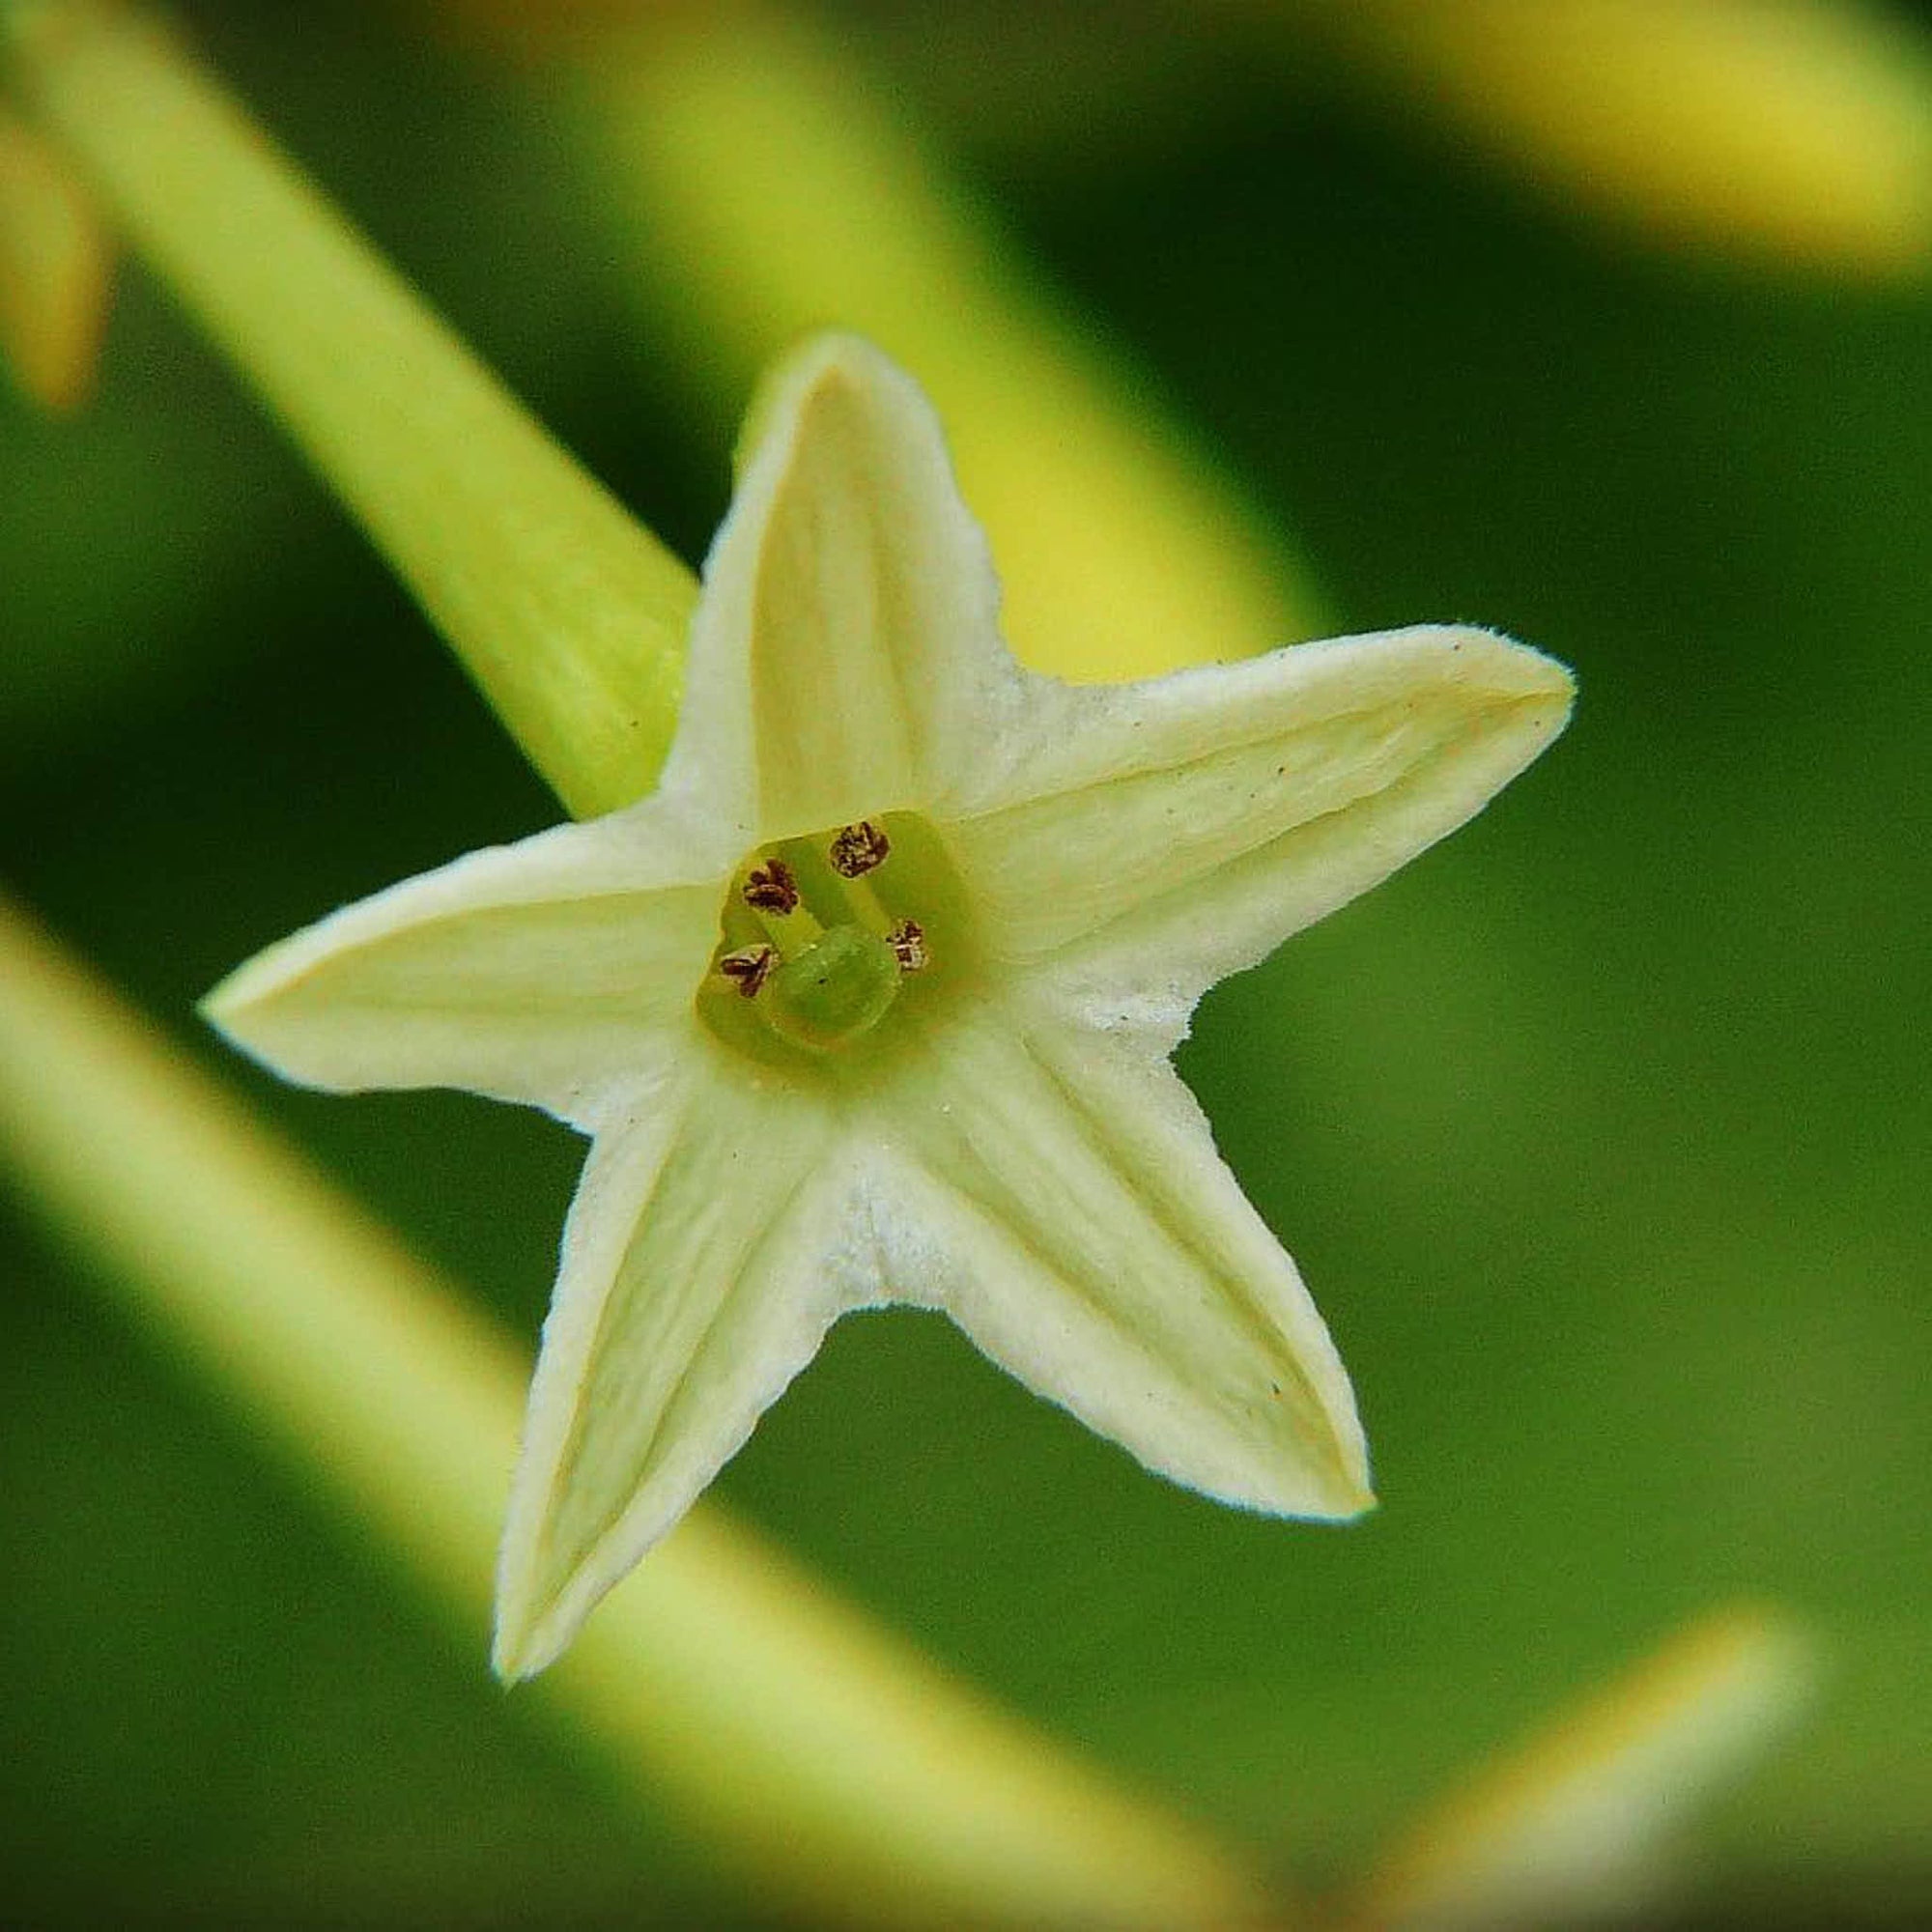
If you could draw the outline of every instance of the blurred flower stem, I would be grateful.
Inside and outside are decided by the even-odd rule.
[[[532,761],[578,816],[627,805],[651,787],[675,722],[684,632],[696,588],[692,574],[567,454],[156,23],[120,9],[40,0],[0,8],[1,71],[44,130],[54,136],[134,244],[239,366],[422,604]]]
[[[238,1404],[328,1506],[376,1539],[414,1587],[481,1654],[494,1555],[528,1363],[497,1328],[270,1137],[231,1097],[0,900],[0,1145],[37,1209],[94,1259],[134,1318]],[[752,1533],[702,1508],[643,1566],[530,1697],[638,1795],[669,1800],[775,1899],[830,1922],[1181,1927],[1260,1921],[1260,1886],[1201,1833],[1115,1788],[819,1588]]]
[[[1004,629],[1016,654],[1032,668],[1080,681],[1147,675],[1325,634],[1329,627],[1287,544],[1148,393],[1148,384],[1045,287],[989,211],[941,166],[885,87],[870,83],[840,43],[798,14],[738,3],[714,9],[669,9],[627,26],[576,30],[569,85],[599,201],[622,239],[636,296],[655,336],[723,421],[735,416],[754,373],[800,334],[830,324],[858,329],[904,363],[929,392],[946,425],[965,498],[986,529],[1004,588]]]

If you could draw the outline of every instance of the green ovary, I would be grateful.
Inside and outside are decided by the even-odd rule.
[[[857,925],[843,924],[829,928],[795,959],[776,968],[758,996],[765,1024],[781,1039],[812,1053],[838,1049],[878,1024],[896,999],[902,975],[898,960],[888,941]]]
[[[724,1044],[764,1064],[846,1073],[876,1063],[877,1055],[902,1030],[905,1015],[945,998],[967,978],[973,955],[966,900],[956,872],[936,831],[917,814],[895,812],[769,844],[748,855],[727,887],[712,964],[696,994],[696,1010],[709,1031]]]

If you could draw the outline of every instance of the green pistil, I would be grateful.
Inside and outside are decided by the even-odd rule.
[[[882,904],[867,877],[840,879],[839,888],[847,904],[861,925],[881,939],[889,939],[895,922]]]
[[[891,1008],[898,994],[901,970],[895,952],[884,937],[851,923],[829,927],[801,955],[774,971],[757,998],[757,1009],[772,1031],[790,1043],[812,1053],[832,1052],[872,1029]]]
[[[811,867],[824,923],[806,903],[793,867],[781,853],[764,853],[747,869],[738,895],[768,940],[779,963],[755,974],[745,972],[740,953],[720,959],[720,970],[735,980],[770,1029],[786,1042],[814,1054],[833,1051],[875,1027],[895,1000],[906,954],[893,938],[899,925],[882,903],[868,877],[884,861],[890,844],[874,826],[864,824],[842,829],[830,840],[828,868]]]
[[[798,958],[823,936],[826,929],[802,900],[789,913],[781,914],[753,905],[751,909],[755,921],[781,960],[790,961]]]

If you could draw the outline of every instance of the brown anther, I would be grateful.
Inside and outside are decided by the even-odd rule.
[[[901,972],[911,974],[922,970],[929,963],[923,927],[914,921],[902,918],[893,925],[887,936]]]
[[[801,901],[795,877],[789,866],[781,859],[772,858],[753,867],[748,876],[742,895],[745,902],[755,909],[782,916],[792,913]]]
[[[734,981],[741,996],[753,999],[762,986],[777,961],[775,949],[767,945],[759,945],[724,954],[718,959],[718,970],[725,978]]]
[[[862,821],[844,827],[834,836],[829,849],[829,862],[834,871],[843,877],[856,879],[873,870],[884,862],[890,850],[890,842],[884,831],[869,821]]]

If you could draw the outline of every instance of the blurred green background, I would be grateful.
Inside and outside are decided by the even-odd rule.
[[[1706,1822],[1679,1908],[1695,1922],[1810,1922],[1814,1909],[1901,1925],[1932,1906],[1932,1320],[1928,1320],[1926,750],[1932,719],[1932,293],[1669,255],[1574,217],[1407,118],[1188,42],[1169,113],[1065,116],[1020,141],[897,35],[875,55],[1056,282],[1306,551],[1344,631],[1439,617],[1491,622],[1575,664],[1583,696],[1570,735],[1453,842],[1210,998],[1180,1059],[1246,1188],[1302,1264],[1357,1380],[1383,1507],[1345,1531],[1247,1520],[1164,1485],[991,1371],[937,1319],[900,1314],[847,1322],[726,1473],[720,1492],[861,1602],[1014,1705],[1301,1876],[1344,1877],[1457,1774],[1719,1598],[1788,1604],[1822,1639],[1828,1676],[1809,1720]],[[251,1443],[246,1424],[128,1328],[9,1197],[0,1197],[0,1922],[521,1926],[730,1918],[728,1895],[669,1830],[639,1827]],[[204,1056],[190,1003],[241,956],[340,901],[557,813],[377,560],[143,274],[127,274],[91,411],[60,425],[0,401],[0,876]],[[729,429],[654,358],[579,162],[528,90],[408,14],[232,3],[185,11],[237,87],[576,450],[694,561],[726,501]],[[365,1199],[533,1337],[579,1146],[541,1118],[442,1094],[336,1101],[281,1090],[231,1060],[222,1068]]]

